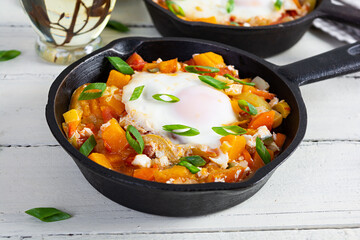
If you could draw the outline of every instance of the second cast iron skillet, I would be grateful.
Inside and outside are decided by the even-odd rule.
[[[50,88],[46,110],[46,118],[51,131],[59,143],[72,157],[89,183],[106,196],[116,202],[130,208],[140,211],[154,214],[172,216],[187,216],[209,214],[237,205],[254,195],[266,182],[277,167],[291,155],[304,137],[307,121],[306,109],[298,86],[328,78],[360,70],[360,44],[349,45],[308,59],[281,67],[274,65],[246,52],[229,46],[203,40],[174,38],[147,38],[135,37],[116,40],[105,47],[79,60],[68,67],[59,75]],[[291,114],[285,119],[279,132],[285,133],[287,137],[283,150],[272,162],[260,169],[247,181],[236,183],[213,183],[182,185],[167,184],[147,181],[127,176],[100,166],[83,155],[70,144],[62,131],[61,124],[63,120],[62,114],[67,111],[72,93],[81,85],[91,82],[105,82],[112,67],[106,58],[108,56],[118,56],[125,59],[135,52],[139,53],[146,61],[151,61],[160,57],[165,60],[177,58],[181,61],[190,59],[194,53],[202,53],[212,51],[223,56],[226,63],[233,65],[238,69],[241,77],[252,77],[259,76],[268,81],[271,87],[271,92],[276,93],[280,99],[286,99],[292,109]]]
[[[170,37],[191,37],[215,41],[227,44],[250,52],[262,57],[268,57],[284,51],[288,49],[298,42],[311,25],[315,18],[326,18],[350,24],[356,26],[360,26],[360,11],[348,5],[334,5],[331,0],[318,0],[315,9],[307,15],[299,19],[290,22],[268,26],[250,27],[229,26],[225,25],[186,21],[176,17],[173,13],[150,0],[144,0],[156,28],[163,36]]]

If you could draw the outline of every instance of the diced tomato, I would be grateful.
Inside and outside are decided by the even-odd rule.
[[[135,52],[128,58],[126,62],[135,70],[138,71],[142,71],[142,70],[146,63],[140,55]]]
[[[107,122],[111,119],[113,118],[117,118],[118,115],[115,112],[111,107],[106,106],[102,106],[101,108],[103,121],[106,122]]]

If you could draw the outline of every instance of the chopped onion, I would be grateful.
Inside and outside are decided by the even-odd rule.
[[[268,90],[270,86],[265,80],[258,76],[256,77],[251,81],[254,83],[255,83],[255,87],[259,89],[260,90]]]

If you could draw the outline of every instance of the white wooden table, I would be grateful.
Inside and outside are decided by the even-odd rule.
[[[34,49],[35,34],[17,0],[0,0],[0,49],[18,49],[23,53],[14,60],[0,63],[0,239],[44,239],[48,240],[73,239],[238,239],[360,239],[360,73],[345,76],[305,86],[301,90],[308,108],[309,121],[305,139],[293,156],[278,169],[268,183],[251,199],[233,208],[203,217],[173,218],[150,215],[128,209],[109,200],[97,192],[83,177],[73,161],[58,144],[51,134],[45,120],[44,112],[49,87],[54,79],[66,67],[49,64],[36,57]],[[129,34],[123,34],[110,30],[105,30],[102,35],[106,42],[125,36],[159,36],[150,19],[141,0],[119,0],[113,18],[127,24],[132,28]],[[268,60],[274,63],[284,64],[305,58],[337,47],[344,44],[313,28],[305,36],[294,48]],[[51,223],[44,223],[25,214],[25,210],[41,206],[55,207],[74,215],[70,220]]]

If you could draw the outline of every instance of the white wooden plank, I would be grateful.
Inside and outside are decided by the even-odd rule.
[[[5,148],[1,148],[0,155],[0,192],[4,193],[0,199],[0,231],[2,236],[53,234],[85,234],[118,233],[125,234],[187,232],[275,230],[340,228],[360,228],[360,192],[358,187],[360,183],[360,162],[357,158],[360,154],[360,143],[344,142],[325,142],[316,144],[304,142],[296,153],[278,169],[262,190],[251,199],[231,209],[207,216],[188,218],[174,218],[155,216],[138,212],[128,209],[108,200],[91,187],[82,176],[70,157],[59,147]],[[26,209],[42,206],[52,206],[68,212],[74,216],[69,220],[53,223],[43,223],[23,213]]]

